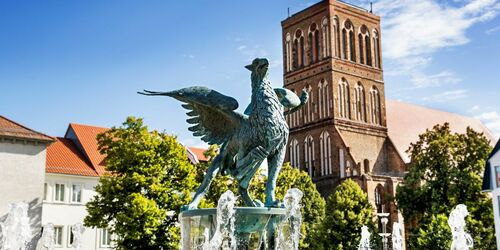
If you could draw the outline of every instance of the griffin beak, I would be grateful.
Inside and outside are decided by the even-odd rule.
[[[245,66],[245,68],[251,71],[255,70],[254,69],[254,67],[251,63],[250,65]]]

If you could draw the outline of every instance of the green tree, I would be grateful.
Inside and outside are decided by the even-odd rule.
[[[409,166],[409,172],[405,177],[404,185],[400,185],[397,190],[396,199],[399,208],[402,212],[406,222],[410,222],[413,227],[410,238],[410,245],[416,245],[415,241],[421,238],[419,228],[426,228],[433,220],[431,215],[440,214],[449,214],[454,207],[459,204],[465,204],[470,212],[467,228],[475,240],[475,249],[496,249],[492,243],[494,236],[493,217],[490,198],[486,194],[481,192],[482,175],[487,157],[491,149],[489,142],[483,135],[467,127],[466,134],[452,133],[448,123],[443,125],[438,125],[419,136],[419,140],[411,145],[408,151],[411,157],[411,162]]]
[[[451,230],[447,222],[448,216],[440,213],[436,215],[430,215],[430,222],[426,223],[421,227],[417,229],[418,233],[414,240],[410,242],[410,249],[422,249],[445,250],[449,250],[452,240]]]
[[[301,249],[307,249],[311,244],[312,238],[310,237],[317,229],[317,225],[319,225],[325,213],[325,202],[317,190],[315,185],[309,175],[305,172],[291,166],[287,162],[282,168],[277,181],[276,198],[282,200],[288,189],[293,188],[299,188],[304,194],[301,204],[302,204],[301,213],[302,211],[303,221],[301,227],[301,231],[302,237],[299,245]],[[230,190],[236,194],[238,185],[237,181],[228,176],[222,176],[218,175],[214,180],[211,185],[209,190],[206,195],[204,200],[200,203],[200,207],[215,207],[219,198],[225,191]],[[250,186],[250,192],[253,198],[264,200],[264,191],[266,179],[265,175],[258,173],[254,178]],[[197,165],[198,180],[201,181],[210,162],[205,163],[201,163]],[[213,158],[216,154],[217,150],[211,147],[205,155]],[[240,206],[245,205],[239,201]]]
[[[195,169],[188,160],[184,147],[177,142],[176,138],[156,131],[149,131],[141,119],[130,117],[119,127],[114,127],[102,134],[98,135],[98,144],[100,153],[105,154],[106,168],[109,174],[100,178],[99,184],[96,188],[97,195],[87,204],[88,215],[84,221],[85,225],[91,227],[110,228],[111,232],[118,236],[116,242],[118,249],[179,249],[180,232],[176,225],[178,216],[167,216],[168,211],[179,212],[181,206],[188,203],[195,184]]]
[[[373,208],[369,202],[367,195],[355,181],[348,179],[338,186],[335,191],[327,200],[326,210],[328,212],[319,229],[318,233],[314,235],[314,241],[312,249],[339,249],[346,250],[357,249],[361,238],[360,233],[363,225],[368,226],[373,236],[376,236],[374,223]],[[379,244],[373,239],[375,245]]]

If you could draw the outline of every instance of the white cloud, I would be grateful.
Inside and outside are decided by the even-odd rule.
[[[254,47],[249,47],[245,45],[242,45],[237,48],[237,49],[239,52],[245,56],[246,56],[246,60],[253,60],[254,58],[261,57],[265,57],[269,55],[270,54],[266,51],[268,50],[263,49],[258,45],[252,46]]]
[[[464,98],[467,97],[467,93],[468,91],[464,89],[457,89],[459,90],[445,91],[445,92],[434,95],[424,98],[425,101],[432,102],[444,102],[451,101]]]
[[[500,25],[495,27],[485,30],[487,31],[484,32],[488,35],[494,34],[495,33],[499,31],[500,31]]]
[[[457,77],[455,73],[450,71],[443,71],[437,74],[427,75],[418,72],[413,74],[411,81],[416,88],[433,87],[441,86],[451,84],[456,84],[462,81],[462,79],[458,77]]]
[[[470,41],[466,36],[466,32],[473,24],[491,19],[497,14],[498,10],[492,8],[498,4],[498,0],[473,0],[460,7],[456,7],[439,2],[428,0],[415,1],[409,0],[381,0],[375,4],[375,9],[380,10],[378,14],[382,15],[382,22],[384,46],[384,54],[387,58],[394,59],[399,59],[411,56],[419,56],[433,53],[439,49],[454,46],[462,45]]]
[[[433,0],[380,0],[374,4],[375,13],[381,16],[382,24],[383,55],[386,60],[385,67],[386,75],[408,75],[414,88],[432,87],[458,83],[462,80],[453,72],[449,70],[445,70],[439,73],[429,73],[427,67],[432,60],[433,53],[442,49],[463,45],[470,41],[465,32],[475,24],[489,20],[496,16],[500,10],[500,0],[479,0],[450,2]],[[365,0],[360,1],[366,4]]]
[[[191,59],[195,58],[195,56],[191,54],[184,54],[181,56],[187,58]]]
[[[481,120],[490,131],[494,134],[496,138],[500,138],[500,114],[496,111],[488,111],[490,112],[485,112],[475,117],[476,118]]]

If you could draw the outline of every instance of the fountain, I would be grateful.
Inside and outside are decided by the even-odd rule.
[[[226,191],[220,198],[216,209],[204,209],[190,210],[182,212],[179,217],[181,224],[181,249],[208,250],[229,249],[233,250],[238,249],[259,249],[263,246],[266,249],[286,250],[297,249],[300,237],[300,228],[302,217],[300,210],[300,201],[303,195],[300,190],[294,188],[287,191],[284,201],[285,208],[271,208],[235,207],[236,198],[231,191]]]
[[[234,209],[237,198],[229,189],[219,198],[218,203],[216,214],[216,226],[212,238],[208,240],[209,231],[207,227],[204,231],[205,243],[203,246],[203,250],[217,250],[224,245],[224,249],[236,249],[236,243],[234,223],[235,221],[235,211]]]
[[[285,208],[276,198],[275,192],[277,181],[286,153],[289,131],[285,116],[296,111],[307,103],[308,97],[307,91],[303,90],[300,97],[286,88],[273,88],[268,78],[269,61],[264,58],[257,58],[244,68],[251,70],[251,101],[243,114],[236,111],[239,105],[235,99],[208,88],[198,86],[163,92],[145,90],[139,94],[151,96],[166,96],[174,98],[183,103],[182,107],[189,110],[187,122],[192,125],[189,130],[209,144],[221,145],[220,151],[211,163],[191,202],[183,207],[179,216],[181,224],[182,249],[261,249],[278,249],[282,246],[287,246],[287,249],[298,249],[298,240],[300,236],[300,199],[303,193],[296,189],[290,190],[285,198]],[[208,191],[211,183],[218,174],[232,176],[238,183],[238,194],[246,207],[234,207],[234,194],[225,193],[216,209],[198,209],[198,205]],[[252,198],[249,193],[249,184],[264,162],[267,162],[267,182],[265,186],[265,201],[261,202]]]
[[[29,222],[28,211],[28,204],[24,202],[17,203],[13,203],[9,205],[9,211],[6,220],[0,224],[1,236],[2,242],[0,246],[0,249],[5,250],[24,250],[26,247],[26,245],[32,238],[31,230]]]
[[[82,247],[82,235],[85,230],[82,223],[76,223],[71,227],[72,237],[72,245],[74,249],[80,250]]]
[[[361,238],[360,242],[358,246],[358,250],[371,250],[370,237],[371,234],[370,233],[367,226],[363,226],[361,229]]]
[[[403,242],[401,230],[401,226],[399,223],[395,222],[393,223],[392,236],[392,249],[395,250],[403,250]]]
[[[44,226],[43,225],[43,230],[42,235],[37,244],[36,249],[37,250],[53,250],[55,246],[54,242],[54,225],[51,223],[49,223]]]
[[[452,233],[452,239],[451,250],[467,250],[473,248],[473,241],[471,235],[465,232],[465,228],[466,224],[465,222],[465,218],[469,213],[466,206],[462,204],[458,204],[452,211],[448,219],[448,225],[450,226]]]

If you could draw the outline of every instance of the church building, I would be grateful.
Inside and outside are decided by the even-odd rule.
[[[418,141],[418,135],[438,124],[449,122],[453,132],[465,132],[467,126],[484,133],[487,137],[492,139],[491,134],[478,120],[401,102],[386,100],[385,96],[383,72],[380,17],[365,9],[336,0],[324,0],[301,11],[282,21],[283,62],[284,70],[284,86],[298,94],[305,89],[309,94],[309,102],[300,110],[286,117],[290,130],[289,144],[285,161],[309,173],[321,194],[326,197],[332,193],[337,185],[347,178],[351,178],[358,182],[367,195],[377,214],[389,214],[388,232],[394,222],[403,223],[403,218],[389,197],[394,197],[398,184],[402,183],[410,159],[406,152],[412,142]]]

